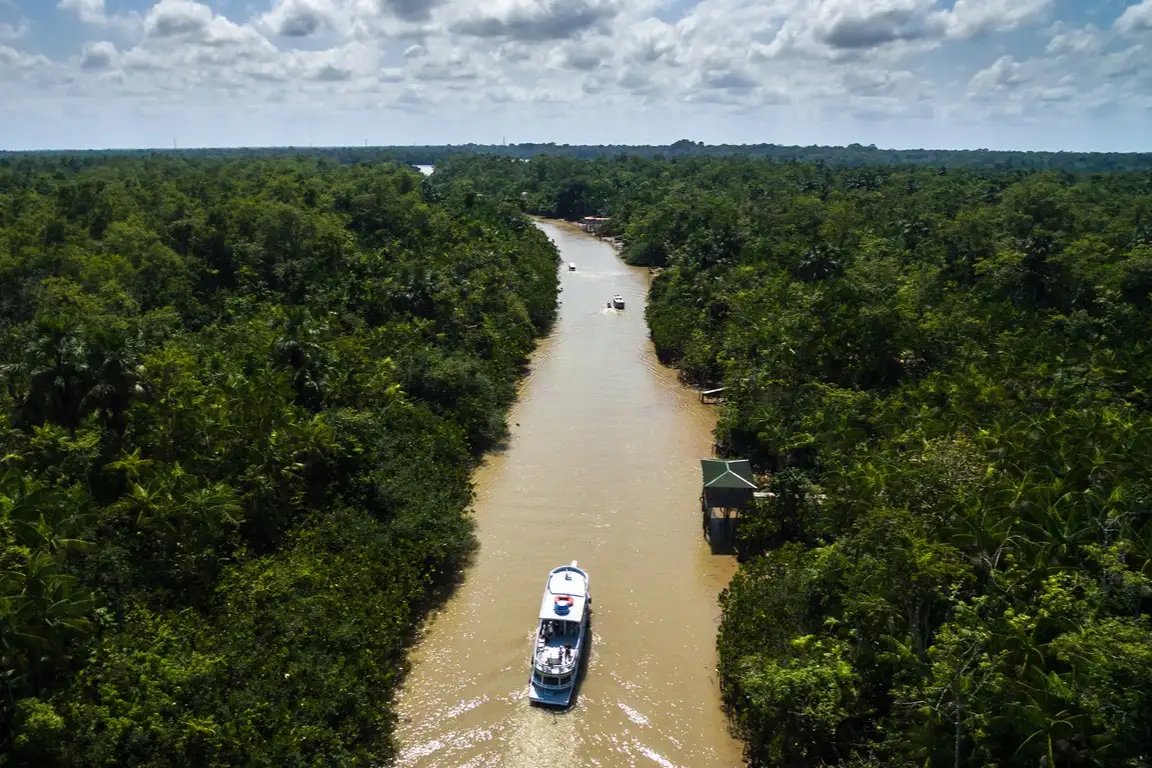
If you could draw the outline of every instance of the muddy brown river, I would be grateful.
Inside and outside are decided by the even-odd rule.
[[[732,558],[712,555],[700,532],[700,458],[710,456],[714,415],[655,360],[644,319],[648,273],[625,265],[610,245],[563,224],[539,222],[563,257],[561,309],[552,334],[540,343],[510,415],[511,438],[506,451],[489,457],[476,474],[475,516],[480,548],[459,590],[431,620],[411,656],[412,670],[399,696],[399,767],[488,767],[661,766],[722,768],[741,765],[741,745],[729,736],[719,704],[714,640],[719,616],[717,596],[736,568]],[[531,647],[547,571],[574,560],[588,572],[593,603],[591,654],[572,709],[559,713],[531,706],[527,698]],[[627,308],[618,312],[604,306],[614,292],[625,296]]]

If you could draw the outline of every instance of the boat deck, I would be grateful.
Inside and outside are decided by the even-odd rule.
[[[546,674],[565,674],[573,669],[578,658],[576,636],[556,636],[543,642],[538,638],[534,658],[538,669]],[[571,646],[572,653],[568,654],[563,653],[565,645]],[[560,663],[550,663],[555,659],[560,659]]]

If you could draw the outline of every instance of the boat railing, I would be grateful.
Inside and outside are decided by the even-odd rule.
[[[574,671],[575,667],[575,663],[568,663],[563,666],[545,666],[537,664],[535,668],[538,673],[545,675],[559,676],[567,674]]]
[[[569,653],[562,653],[559,657],[549,654],[544,653],[545,648],[538,648],[534,658],[537,667],[543,669],[564,669],[573,667],[578,656],[578,652],[575,648],[571,649]]]

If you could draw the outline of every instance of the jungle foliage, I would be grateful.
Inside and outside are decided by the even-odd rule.
[[[433,192],[415,171],[395,166],[346,166],[320,159],[198,160],[158,157],[77,164],[60,157],[0,160],[0,710],[0,764],[37,766],[377,765],[391,755],[392,696],[413,628],[473,547],[470,472],[478,455],[505,435],[504,414],[526,355],[554,316],[558,289],[556,249],[517,209],[465,194]]]
[[[822,165],[709,160],[657,162],[620,158],[592,162],[459,159],[436,170],[445,188],[462,184],[555,216],[609,215],[630,260],[663,268],[652,287],[647,315],[656,348],[692,382],[726,385],[717,440],[770,475],[769,496],[746,514],[741,531],[744,562],[721,600],[724,614],[718,640],[723,694],[754,764],[787,766],[1152,766],[1152,398],[1152,176],[1146,172],[1099,175],[875,167],[835,170]]]

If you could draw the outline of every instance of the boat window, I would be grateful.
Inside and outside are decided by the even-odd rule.
[[[559,684],[557,677],[550,676],[545,678],[545,684],[554,686]]]

